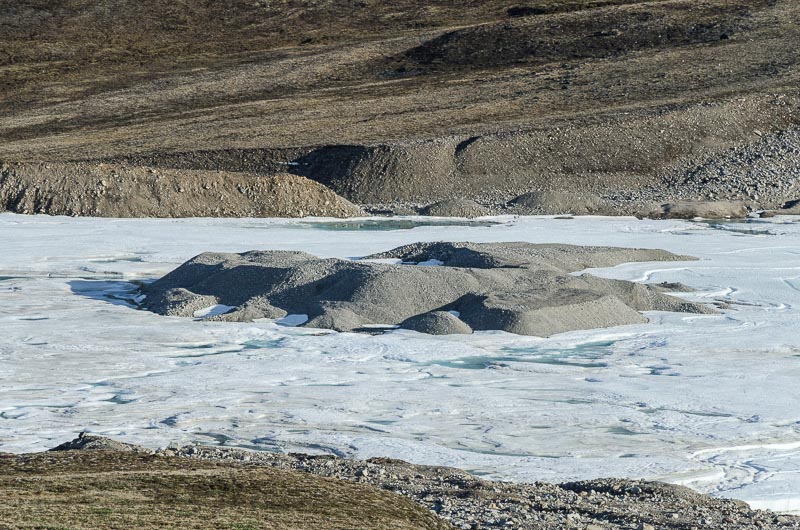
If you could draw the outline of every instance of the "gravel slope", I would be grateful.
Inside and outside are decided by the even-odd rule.
[[[795,136],[800,120],[798,3],[788,0],[572,0],[432,2],[363,0],[344,11],[334,2],[247,2],[241,0],[174,6],[153,0],[45,3],[25,0],[0,5],[0,23],[6,30],[0,51],[0,161],[121,161],[134,166],[271,174],[289,171],[322,183],[349,201],[395,212],[454,197],[474,199],[492,211],[504,211],[508,202],[527,192],[560,191],[580,193],[605,202],[609,213],[635,213],[654,202],[707,199],[750,201],[752,208],[775,208],[798,197],[798,154]]]
[[[44,213],[55,215],[110,217],[350,217],[364,214],[361,209],[318,183],[297,175],[279,174],[266,176],[216,171],[158,169],[152,168],[78,162],[74,163],[39,163],[7,165],[0,167],[0,209],[20,213]]]

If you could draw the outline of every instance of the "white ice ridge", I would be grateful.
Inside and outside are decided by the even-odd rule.
[[[335,453],[358,457],[387,456],[423,463],[453,465],[496,478],[557,481],[602,476],[622,476],[672,480],[715,495],[744,499],[757,508],[800,510],[800,343],[796,331],[800,322],[800,225],[790,218],[709,224],[678,221],[641,221],[630,218],[495,218],[497,225],[429,226],[421,219],[402,219],[419,227],[405,230],[342,230],[348,223],[323,219],[317,223],[263,219],[102,220],[1,214],[0,237],[0,263],[0,451],[20,452],[50,448],[84,429],[153,447],[193,441],[287,450]],[[301,250],[325,257],[361,256],[417,241],[520,241],[660,248],[701,258],[693,262],[628,264],[592,272],[605,277],[652,282],[682,282],[698,291],[680,295],[699,302],[724,302],[733,307],[717,315],[649,313],[650,324],[564,334],[547,339],[492,333],[440,338],[400,330],[381,335],[325,332],[268,321],[245,324],[163,317],[137,309],[137,282],[156,278],[202,251],[239,252],[255,249]]]

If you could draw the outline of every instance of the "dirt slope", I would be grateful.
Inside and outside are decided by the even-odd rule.
[[[634,201],[704,198],[696,183],[681,184],[701,167],[729,168],[729,149],[752,151],[759,156],[783,149],[762,139],[793,131],[800,125],[799,84],[800,4],[791,0],[667,0],[643,1],[537,0],[352,2],[244,1],[170,3],[126,0],[78,1],[0,0],[0,25],[8,29],[0,47],[0,161],[108,160],[159,167],[269,174],[287,169],[327,185],[346,198],[360,203],[429,202],[458,194],[496,206],[529,191],[572,189]],[[731,165],[732,181],[714,189],[719,199],[751,199],[770,207],[795,198],[799,155],[791,151],[785,171],[763,171],[754,177],[767,192],[754,193],[752,175]]]
[[[123,166],[111,164],[63,163],[18,164],[0,167],[0,209],[22,213],[46,213],[54,215],[117,217],[348,217],[362,215],[361,209],[320,184],[300,176],[289,174],[278,174],[267,176],[216,171],[178,170]]]

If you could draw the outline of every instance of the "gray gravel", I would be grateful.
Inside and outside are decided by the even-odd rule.
[[[568,214],[583,215],[634,215],[651,218],[696,216],[710,218],[742,218],[750,212],[765,210],[786,214],[797,215],[800,209],[786,208],[800,198],[800,128],[795,127],[775,132],[757,132],[757,140],[734,148],[685,160],[681,164],[665,166],[649,183],[631,186],[609,179],[600,183],[595,190],[548,189],[537,182],[535,189],[527,189],[523,186],[513,186],[501,194],[494,193],[489,186],[482,195],[473,197],[484,211],[495,214],[540,215]],[[365,205],[366,210],[378,214],[392,213],[399,214],[417,213],[425,215],[433,206],[405,201]],[[673,206],[693,204],[694,213],[681,206],[683,213],[670,215]],[[515,194],[515,198],[507,201],[502,198]]]
[[[578,276],[571,274],[591,267],[605,267],[633,261],[669,261],[694,259],[657,250],[518,243],[424,243],[404,246],[360,260],[320,259],[302,252],[269,251],[234,254],[207,253],[199,255],[157,281],[143,287],[147,308],[160,314],[191,317],[204,315],[198,311],[214,305],[228,306],[228,312],[211,318],[232,321],[249,321],[259,318],[280,318],[292,313],[308,315],[307,326],[345,331],[374,331],[374,326],[400,326],[419,331],[438,333],[468,333],[472,330],[500,330],[525,335],[547,336],[561,332],[647,322],[641,311],[656,310],[704,313],[712,309],[666,295],[656,287],[624,281],[605,280],[588,274]],[[391,258],[399,260],[404,264],[379,263],[372,260]],[[416,266],[417,263],[441,266]]]

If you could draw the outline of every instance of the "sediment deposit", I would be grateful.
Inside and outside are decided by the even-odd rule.
[[[656,310],[704,313],[712,310],[665,294],[661,287],[574,273],[590,267],[606,267],[633,261],[672,261],[693,259],[658,250],[517,243],[477,244],[471,243],[423,243],[404,246],[360,260],[322,259],[299,251],[256,251],[239,254],[202,253],[160,279],[143,287],[146,308],[161,314],[190,317],[211,314],[218,320],[247,321],[263,318],[282,318],[290,314],[307,315],[306,326],[346,331],[371,330],[373,326],[398,326],[430,333],[468,333],[472,330],[499,330],[526,335],[546,336],[566,331],[647,322],[641,311]],[[441,315],[447,310],[452,317]]]

